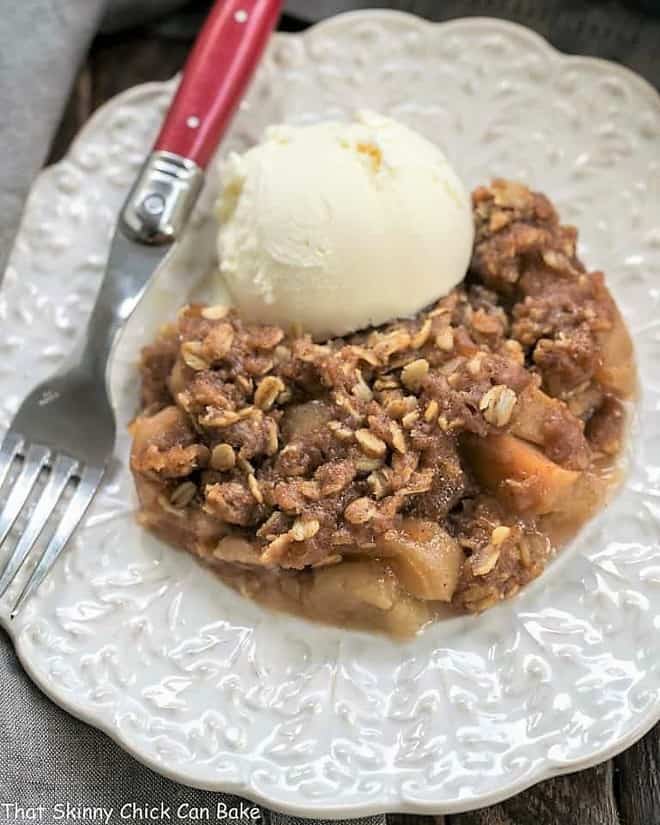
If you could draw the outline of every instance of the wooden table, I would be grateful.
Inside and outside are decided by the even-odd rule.
[[[388,822],[397,825],[432,825],[433,821],[441,825],[660,825],[660,724],[641,741],[619,756],[597,767],[572,775],[559,777],[543,782],[503,803],[467,814],[439,817],[388,816]],[[182,19],[180,15],[175,26],[166,21],[156,26],[137,28],[120,34],[99,36],[78,76],[58,132],[53,142],[49,161],[54,162],[64,154],[71,140],[95,108],[121,91],[139,83],[169,79],[182,67],[201,16],[194,11]],[[283,28],[295,30],[301,27],[293,18],[284,18]]]

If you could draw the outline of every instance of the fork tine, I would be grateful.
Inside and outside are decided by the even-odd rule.
[[[18,598],[10,614],[10,618],[14,619],[25,602],[39,586],[58,558],[84,514],[91,501],[104,473],[104,468],[86,468],[82,473],[79,483],[54,534]]]
[[[37,445],[32,445],[28,449],[21,472],[15,482],[0,514],[0,547],[5,540],[21,510],[25,504],[34,485],[37,480],[41,470],[48,460],[50,453],[48,448]]]
[[[69,480],[77,468],[77,461],[65,456],[58,456],[55,462],[49,480],[25,529],[13,552],[8,559],[0,578],[0,597],[2,597],[37,540],[57,503]]]
[[[0,450],[0,488],[4,482],[10,467],[16,457],[20,452],[23,446],[23,438],[15,433],[8,432],[3,440]]]

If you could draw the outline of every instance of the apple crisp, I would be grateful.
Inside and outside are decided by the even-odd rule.
[[[415,317],[324,343],[314,342],[304,331],[247,323],[225,306],[186,306],[142,354],[142,411],[133,424],[132,468],[141,503],[140,522],[170,543],[196,554],[241,592],[264,603],[325,621],[377,629],[405,637],[443,610],[479,612],[511,596],[540,573],[558,545],[578,529],[604,499],[624,434],[625,402],[634,392],[635,376],[631,340],[601,272],[588,272],[576,255],[576,229],[561,225],[549,199],[516,183],[498,180],[472,194],[476,235],[471,269],[462,285]]]

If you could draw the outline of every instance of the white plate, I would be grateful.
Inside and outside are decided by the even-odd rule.
[[[117,465],[64,558],[15,625],[8,622],[6,598],[1,616],[31,677],[62,707],[108,733],[139,760],[186,784],[243,794],[280,810],[311,816],[336,817],[388,811],[450,813],[493,803],[547,776],[592,765],[631,744],[659,718],[660,664],[657,641],[660,628],[660,320],[660,99],[646,83],[613,63],[563,56],[530,31],[502,21],[471,19],[436,25],[396,13],[362,12],[333,19],[301,35],[278,35],[222,150],[251,145],[273,121],[302,122],[345,115],[360,106],[393,114],[441,144],[471,187],[498,174],[528,181],[554,198],[564,218],[580,227],[582,251],[590,267],[603,267],[635,336],[643,393],[634,430],[625,490],[537,582],[516,599],[480,616],[440,622],[406,645],[269,613],[233,593],[186,555],[167,548],[135,527],[125,425],[136,407],[136,349],[181,304],[212,264],[212,234],[203,216],[215,189],[212,178],[187,243],[179,249],[131,324],[114,360],[112,376],[120,423]],[[175,84],[136,87],[104,107],[85,127],[66,160],[41,174],[32,192],[0,302],[1,428],[7,424],[21,397],[60,362],[88,311],[103,267],[114,216],[155,131]]]

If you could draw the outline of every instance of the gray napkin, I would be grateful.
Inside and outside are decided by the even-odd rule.
[[[140,23],[185,4],[185,0],[39,0],[20,0],[13,2],[4,0],[0,18],[0,111],[2,115],[0,134],[6,157],[0,176],[0,283],[20,219],[23,205],[31,184],[47,155],[54,130],[59,120],[77,69],[97,28],[112,31],[130,23]]]
[[[114,823],[148,821],[178,822],[177,811],[182,804],[211,813],[210,822],[215,822],[218,802],[225,802],[228,809],[239,808],[241,799],[187,788],[161,777],[136,762],[103,734],[69,716],[41,694],[22,671],[7,636],[0,631],[0,823],[35,821],[43,823],[86,821]],[[0,137],[5,156],[0,175],[0,274],[4,270],[29,187],[44,161],[77,68],[96,30],[101,26],[108,31],[146,20],[185,3],[179,0],[3,0],[0,18]],[[122,807],[162,807],[171,814],[144,820],[138,814],[122,819]],[[293,825],[296,820],[263,810],[260,821]],[[239,812],[229,820],[255,824],[255,819]],[[97,807],[99,818],[84,818],[84,806]],[[363,820],[370,825],[382,825],[384,816]]]
[[[0,20],[0,111],[2,115],[0,134],[5,157],[0,176],[0,274],[4,271],[21,215],[23,204],[32,181],[47,155],[54,126],[57,122],[77,67],[99,22],[103,7],[103,0],[20,0],[4,3]]]

